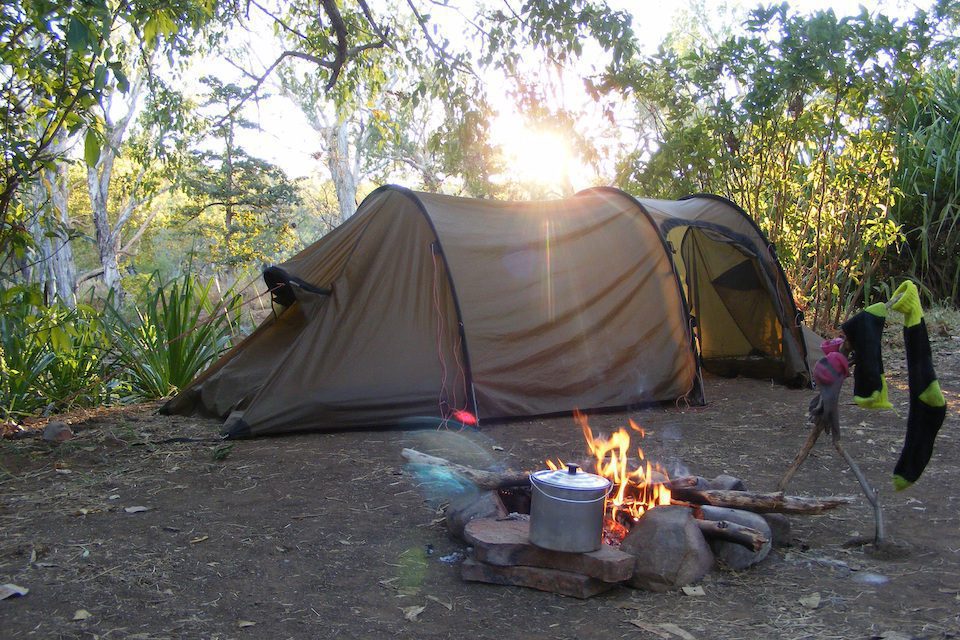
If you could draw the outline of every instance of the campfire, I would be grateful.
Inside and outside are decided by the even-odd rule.
[[[669,476],[659,464],[652,464],[646,457],[641,447],[636,447],[636,458],[631,458],[631,433],[622,427],[607,438],[594,435],[585,414],[578,411],[573,416],[583,433],[592,464],[584,465],[585,469],[609,480],[612,484],[612,489],[606,503],[604,527],[604,542],[617,545],[625,538],[631,527],[651,508],[671,504],[671,492],[667,484]],[[548,459],[545,464],[551,469],[561,469],[567,465],[561,460],[554,461]],[[644,430],[631,419],[629,423],[630,429],[641,438],[645,435]]]
[[[527,471],[477,469],[411,449],[402,450],[414,477],[455,476],[474,488],[451,497],[444,518],[449,533],[469,544],[472,555],[462,562],[461,575],[465,580],[530,587],[585,598],[621,584],[657,592],[695,583],[716,565],[739,571],[763,560],[769,552],[776,528],[786,531],[777,535],[789,537],[789,523],[783,515],[817,514],[851,502],[848,497],[811,498],[747,491],[739,479],[724,475],[711,479],[689,475],[671,478],[661,466],[650,461],[638,443],[645,431],[633,421],[606,437],[593,432],[585,415],[577,412],[574,417],[584,437],[587,455],[578,462],[547,460],[548,469],[531,473]],[[560,474],[549,479],[566,488],[548,498],[550,506],[574,504],[570,512],[558,517],[555,512],[537,519],[531,513],[531,482],[539,487],[541,474]],[[551,546],[541,532],[556,532],[557,540],[569,529],[590,530],[576,525],[592,520],[599,550],[582,552],[576,547]],[[600,490],[584,489],[584,498],[574,496],[585,481],[595,480],[602,483]],[[537,536],[530,535],[534,524]]]

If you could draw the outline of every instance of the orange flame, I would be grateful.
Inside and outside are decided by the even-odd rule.
[[[607,535],[617,541],[622,540],[628,531],[625,522],[631,523],[655,506],[671,504],[671,492],[664,483],[670,480],[667,474],[659,465],[653,465],[646,460],[642,449],[638,446],[636,451],[640,464],[633,470],[628,469],[631,438],[630,433],[622,428],[605,439],[593,433],[584,414],[576,410],[573,417],[581,427],[589,452],[595,459],[594,473],[610,480],[613,486],[606,503],[607,520],[605,527]],[[629,427],[643,438],[644,430],[630,419]],[[556,464],[548,459],[547,466],[552,469],[563,468],[564,463],[558,460]]]

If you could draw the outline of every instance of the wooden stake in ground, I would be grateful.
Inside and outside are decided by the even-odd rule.
[[[873,488],[848,452],[842,447],[839,420],[839,393],[843,380],[842,376],[835,385],[823,387],[820,393],[811,400],[807,419],[811,425],[811,430],[804,444],[778,484],[778,491],[784,491],[787,485],[809,454],[821,434],[828,431],[831,435],[834,447],[852,470],[863,492],[874,510],[875,522],[874,546],[881,546],[885,541],[885,528],[879,494],[879,490]],[[849,353],[845,342],[840,352],[846,357]],[[887,306],[892,305],[896,300],[891,300]]]

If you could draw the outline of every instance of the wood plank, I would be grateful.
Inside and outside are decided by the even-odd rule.
[[[577,573],[606,582],[615,583],[630,579],[633,575],[635,560],[633,556],[608,545],[603,545],[598,551],[587,553],[569,553],[542,549],[529,542],[529,521],[519,520],[501,520],[490,518],[481,518],[470,521],[466,526],[464,536],[467,541],[474,546],[474,557],[479,561],[498,566],[529,566]]]
[[[464,580],[469,581],[511,586],[520,586],[550,592],[582,599],[588,598],[613,588],[615,583],[605,582],[581,574],[538,567],[522,566],[505,567],[488,564],[472,559],[466,559],[461,566],[461,575]]]

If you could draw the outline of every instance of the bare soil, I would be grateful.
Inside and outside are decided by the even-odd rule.
[[[895,412],[867,412],[849,403],[841,408],[845,444],[872,483],[880,488],[889,531],[903,553],[879,554],[847,542],[873,533],[873,515],[852,474],[824,437],[794,479],[788,492],[800,495],[856,495],[853,505],[816,517],[791,517],[794,542],[743,573],[716,570],[702,582],[705,595],[653,594],[622,587],[585,601],[524,589],[462,582],[457,565],[466,548],[450,538],[437,518],[450,479],[424,477],[403,466],[400,449],[409,446],[472,463],[538,469],[547,457],[577,458],[585,454],[581,436],[571,417],[484,426],[480,433],[426,430],[327,432],[220,444],[217,421],[155,415],[156,404],[70,417],[77,437],[56,447],[36,437],[0,441],[0,580],[30,589],[28,595],[0,600],[0,635],[4,638],[511,638],[556,639],[589,638],[955,638],[960,636],[960,445],[956,426],[960,401],[960,339],[936,334],[934,346],[941,383],[951,405],[932,460],[920,482],[906,491],[893,493],[889,478],[903,442],[907,413],[906,369],[901,351],[884,354]],[[595,431],[610,432],[632,418],[647,429],[645,453],[675,472],[738,475],[755,491],[772,490],[808,434],[803,415],[812,393],[753,380],[709,378],[707,407],[663,408],[590,417]]]

